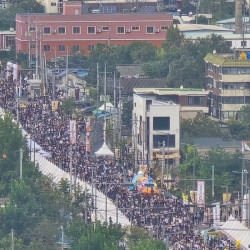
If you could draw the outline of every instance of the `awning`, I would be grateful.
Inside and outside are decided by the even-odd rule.
[[[248,247],[250,243],[250,230],[236,219],[232,216],[230,216],[226,223],[222,226],[220,227],[220,231],[224,234],[236,241],[240,240],[241,247],[243,247],[243,249],[249,249]]]

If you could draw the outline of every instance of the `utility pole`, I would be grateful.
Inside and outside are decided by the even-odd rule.
[[[97,191],[96,182],[95,185],[95,201],[94,205],[95,203],[95,209],[94,207],[95,211],[95,221],[97,221]]]
[[[166,240],[166,250],[169,250],[169,235],[167,233]]]
[[[39,42],[40,54],[39,52],[40,56],[40,68],[41,82],[42,90],[42,94],[45,95],[45,91],[44,78],[44,59],[42,53],[42,48],[41,43],[42,45],[41,39],[42,41],[41,31],[40,33]]]
[[[107,81],[106,83],[107,79],[106,74],[107,74],[106,69],[106,62],[105,62],[104,77],[104,115],[105,113],[104,118],[104,142],[106,142],[106,87]]]
[[[55,101],[55,76],[53,73],[52,80],[52,100]]]
[[[96,99],[97,103],[96,101],[97,109],[97,117],[98,115],[99,101],[99,65],[97,62],[97,101]]]
[[[116,119],[117,115],[116,102],[116,71],[114,71],[114,84],[113,86],[114,90],[113,94],[114,102],[114,106],[115,112],[112,117],[113,117],[113,138],[114,150],[115,152],[116,146],[116,132],[117,134],[116,127]]]
[[[38,26],[36,21],[36,36],[35,41],[36,39],[35,48],[36,63],[36,65],[35,78],[38,79],[39,79],[38,70]]]
[[[161,171],[162,169],[161,174],[161,183],[163,187],[164,184],[164,175],[165,161],[165,141],[163,141],[162,154],[162,167]]]
[[[34,166],[35,164],[35,157],[36,159],[35,154],[35,136],[34,138],[33,143],[33,147],[34,161]]]
[[[134,153],[135,161],[134,166],[136,170],[137,164],[137,117],[135,117],[135,121],[134,136]]]
[[[167,146],[167,178],[169,178],[169,134],[168,132],[168,136],[167,139],[168,137]]]
[[[62,244],[62,250],[64,250],[63,243],[64,245],[64,228],[65,227],[61,226],[62,236],[61,246]]]
[[[195,191],[195,166],[196,168],[195,163],[195,158],[194,156],[193,167],[193,191]]]
[[[23,169],[22,163],[23,157],[23,151],[21,147],[20,150],[20,178],[22,181],[22,176],[23,174],[22,175]]]
[[[30,69],[31,57],[31,53],[30,46],[31,48],[30,44],[31,42],[30,31],[30,16],[28,12],[28,53],[29,67]]]
[[[116,224],[118,224],[118,204],[119,198],[119,194],[116,194]]]
[[[215,182],[214,177],[214,165],[212,165],[212,197],[213,199],[215,195],[214,190],[214,180]]]
[[[11,249],[14,250],[14,231],[12,227],[11,232]]]
[[[87,192],[86,179],[85,181],[85,223],[87,223],[87,211],[88,207],[87,202]]]
[[[66,85],[65,83],[66,87],[67,94],[68,92],[68,46],[66,52],[67,53],[66,56],[66,77],[65,75],[66,79]]]
[[[17,123],[19,123],[19,103],[18,92],[17,94],[17,99],[16,97],[17,107]],[[17,88],[17,90],[18,90],[18,89]]]
[[[105,221],[107,227],[108,222],[107,209],[107,185],[108,185],[106,182],[106,188],[105,201]]]
[[[70,195],[72,201],[72,144],[70,144],[70,149],[69,153],[70,161]]]
[[[121,140],[121,131],[122,127],[121,116],[121,103],[122,105],[121,98],[121,83],[119,78],[119,109],[118,113],[119,117],[117,118],[119,118],[118,122],[119,126],[119,138],[118,136],[120,142]]]
[[[242,199],[241,204],[243,204],[244,196],[244,171],[242,168],[242,174],[241,172],[242,176],[240,177],[242,177],[241,184],[241,201]]]

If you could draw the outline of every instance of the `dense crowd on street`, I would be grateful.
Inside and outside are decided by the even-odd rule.
[[[133,168],[133,164],[122,165],[117,161],[113,159],[105,157],[96,158],[86,154],[84,145],[80,144],[80,139],[85,133],[85,122],[84,118],[80,118],[77,122],[77,142],[73,147],[72,154],[74,175],[81,179],[90,183],[95,182],[98,189],[108,196],[112,200],[116,200],[116,194],[119,194],[118,206],[131,222],[131,225],[136,225],[144,228],[154,236],[169,242],[173,249],[205,249],[203,240],[195,227],[204,220],[204,211],[198,208],[195,213],[190,207],[182,205],[182,200],[171,196],[167,196],[162,192],[155,194],[142,195],[140,192],[130,190],[123,184],[127,179],[131,180]],[[69,153],[70,142],[69,137],[69,120],[72,118],[64,115],[60,106],[56,111],[52,111],[51,96],[52,87],[49,83],[48,90],[48,95],[39,98],[35,101],[27,103],[24,108],[19,108],[19,121],[22,126],[41,147],[45,151],[51,154],[50,160],[60,168],[69,172],[69,165],[70,160]],[[1,81],[0,90],[0,104],[2,108],[7,109],[17,118],[16,97],[16,90],[17,82],[9,81]],[[209,249],[225,249],[230,241],[218,241],[216,242],[211,240],[209,243]],[[61,89],[55,88],[55,98],[59,100],[65,97],[65,90]],[[26,80],[22,80],[22,83],[18,82],[19,87],[22,86],[22,91],[26,91]]]

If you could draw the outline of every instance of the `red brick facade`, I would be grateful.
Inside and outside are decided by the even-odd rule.
[[[73,49],[83,51],[87,56],[90,50],[98,43],[126,45],[134,41],[146,41],[156,46],[160,46],[166,39],[166,27],[173,25],[173,18],[171,14],[88,14],[82,15],[79,11],[79,4],[76,2],[65,2],[63,14],[42,14],[30,15],[24,14],[16,16],[16,48],[17,52],[28,52],[30,43],[30,52],[34,55],[36,43],[39,51],[41,49],[46,53],[47,57],[64,56]]]

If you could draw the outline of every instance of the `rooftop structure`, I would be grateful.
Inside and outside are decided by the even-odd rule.
[[[181,88],[135,88],[134,93],[141,96],[150,96],[155,98],[159,101],[163,101],[178,104],[180,105],[180,118],[186,119],[189,118],[194,118],[198,112],[202,112],[206,114],[209,112],[208,105],[208,96],[209,92],[203,89]]]

